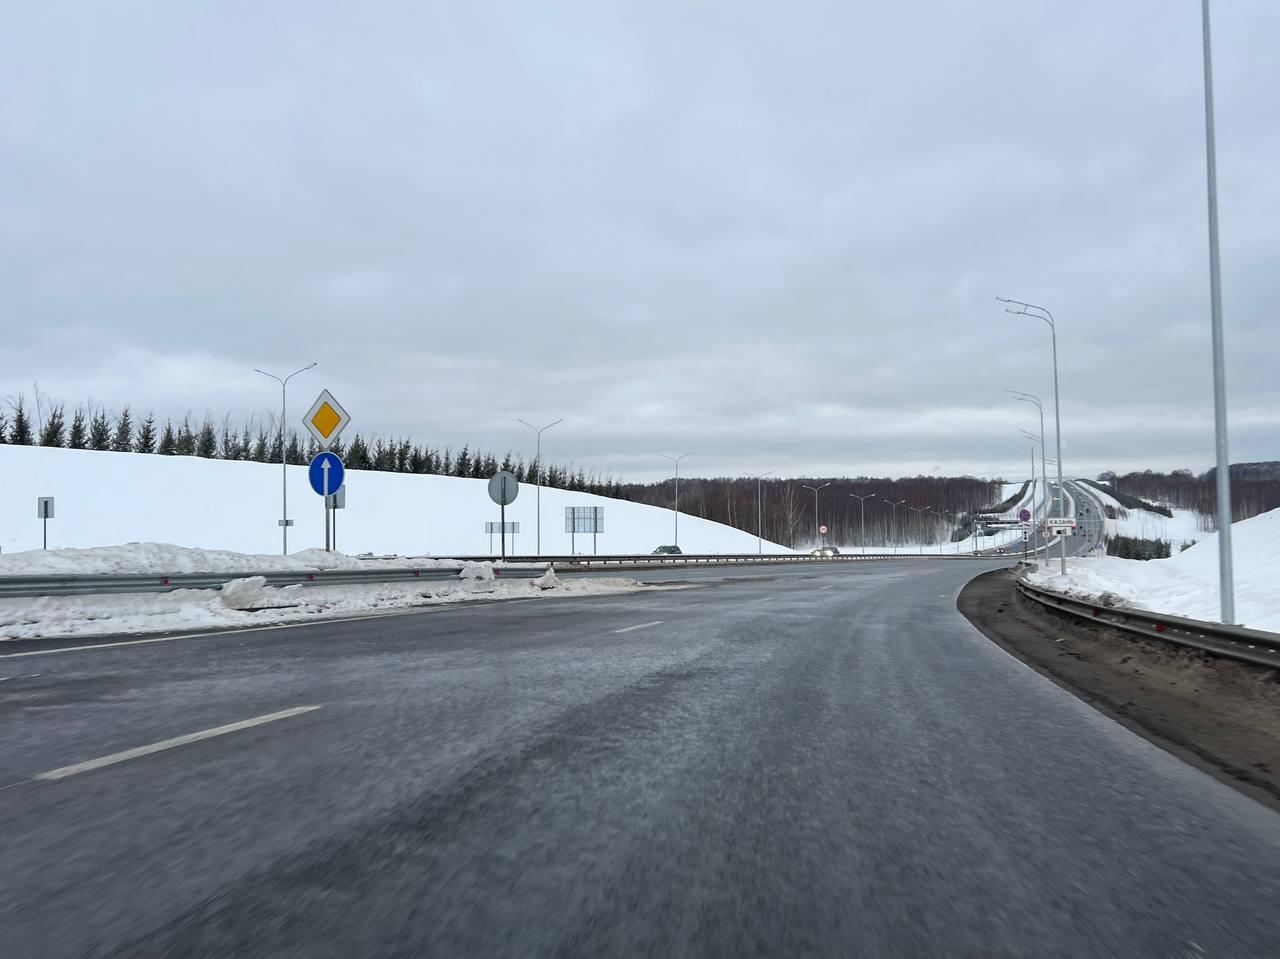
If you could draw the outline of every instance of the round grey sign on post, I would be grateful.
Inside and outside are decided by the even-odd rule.
[[[519,484],[514,474],[509,471],[499,471],[490,480],[488,484],[488,493],[493,502],[501,506],[511,505],[517,497]]]

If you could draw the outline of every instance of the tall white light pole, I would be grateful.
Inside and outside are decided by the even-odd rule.
[[[1235,622],[1232,534],[1232,514],[1226,397],[1225,352],[1223,329],[1219,246],[1216,162],[1216,144],[1213,91],[1209,0],[1202,0],[1202,18],[1208,209],[1212,346],[1216,464],[1217,509],[1220,598],[1220,615],[1223,623],[1231,624]]]
[[[923,507],[908,506],[907,508],[920,514],[928,511],[932,511],[932,507],[927,506]],[[922,557],[924,555],[923,542],[921,542],[919,552]]]
[[[886,499],[884,502],[892,508],[892,524],[890,538],[895,540],[896,536],[896,508],[906,503],[905,499],[898,501],[890,501]],[[895,556],[897,553],[897,546],[896,541],[893,544],[893,549]]]
[[[817,487],[812,487],[802,484],[801,488],[814,492],[815,500],[815,543],[821,545],[818,541],[818,537],[821,535],[819,531],[818,506],[818,492],[822,489],[824,489],[834,484],[829,482]]]
[[[682,459],[693,453],[687,452],[674,457],[666,454],[658,454],[674,463],[675,470],[674,493],[673,518],[674,527],[673,534],[673,545],[678,546],[678,495],[679,473],[679,464]]]
[[[930,508],[930,511],[937,515],[942,522],[943,527],[945,527],[946,523],[945,515],[949,515],[949,511],[942,510],[942,511]],[[943,537],[940,535],[938,547],[939,556],[943,554]]]
[[[1040,319],[1047,324],[1051,332],[1054,378],[1055,424],[1057,457],[1058,501],[1059,516],[1063,516],[1065,505],[1065,496],[1063,488],[1060,412],[1060,402],[1058,364],[1056,345],[1056,323],[1050,311],[1043,307],[1024,302],[997,297],[999,301],[1011,304],[1018,309],[1006,308],[1006,312],[1017,315],[1024,315]],[[1061,536],[1061,574],[1066,574],[1066,538]]]
[[[769,471],[764,473],[755,475],[747,474],[757,480],[757,509],[758,543],[758,554],[762,554],[762,479],[773,474],[774,471]]]
[[[274,374],[255,368],[254,371],[275,380],[282,385],[282,408],[280,426],[280,435],[282,450],[282,517],[278,524],[282,530],[282,554],[288,556],[287,542],[288,536],[288,528],[291,524],[288,518],[287,507],[287,449],[285,439],[285,428],[287,416],[287,383],[293,377],[314,367],[318,364],[314,362],[282,378]]]
[[[866,548],[865,537],[865,501],[870,498],[873,498],[878,494],[874,493],[862,495],[851,492],[850,497],[859,499],[861,516],[860,521],[860,545],[864,553]]]
[[[543,473],[543,463],[541,458],[540,447],[541,436],[543,432],[563,422],[563,418],[539,428],[519,418],[519,422],[534,431],[537,437],[536,451],[537,471],[536,481],[537,485],[536,500],[536,554],[541,555],[540,536],[540,522],[541,516],[540,503],[541,477]]]
[[[1040,399],[1033,394],[1012,390],[1008,390],[1009,395],[1016,400],[1034,405],[1038,409],[1040,420],[1040,435],[1039,440],[1041,447],[1042,471],[1042,479],[1048,487],[1048,476],[1045,466],[1045,448],[1044,429],[1043,408]],[[1059,486],[1058,496],[1062,497],[1062,490]],[[1048,497],[1046,497],[1046,513],[1048,509]]]
[[[1034,498],[1035,470],[1036,448],[1039,443],[1041,452],[1041,457],[1043,462],[1043,443],[1042,438],[1027,430],[1020,428],[1019,432],[1025,438],[1031,441],[1032,446],[1030,463],[1031,467],[1032,495],[1032,511],[1034,516]],[[1042,471],[1045,466],[1042,462]]]

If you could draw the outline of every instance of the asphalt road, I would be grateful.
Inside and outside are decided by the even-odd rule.
[[[1012,659],[969,626],[954,609],[960,586],[990,562],[932,562],[697,572],[705,586],[607,598],[527,601],[213,637],[0,658],[0,951],[5,956],[957,955],[1262,955],[1280,952],[1280,816],[1147,743]]]

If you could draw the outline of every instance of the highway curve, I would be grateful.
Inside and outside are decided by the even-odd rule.
[[[954,955],[958,954],[1175,956],[1276,954],[1280,940],[1280,816],[1124,729],[1004,653],[966,623],[954,606],[963,583],[995,562],[918,561],[689,572],[702,586],[599,599],[527,601],[213,637],[71,651],[28,645],[0,660],[0,935],[5,956],[259,956]]]

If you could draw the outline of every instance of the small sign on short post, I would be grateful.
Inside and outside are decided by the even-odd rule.
[[[514,502],[518,495],[519,489],[519,482],[511,471],[501,470],[491,477],[488,484],[488,492],[491,499],[494,503],[500,506],[500,516],[503,530],[506,526],[505,511],[506,506]],[[501,535],[502,559],[506,560],[506,534],[504,530]]]
[[[38,518],[42,519],[43,527],[43,543],[42,548],[47,550],[47,524],[48,520],[54,518],[54,509],[55,501],[53,496],[47,497],[38,497]]]
[[[585,507],[565,507],[565,531],[571,535],[571,553],[576,553],[576,533],[590,533],[593,537],[593,554],[598,554],[598,534],[604,532],[603,525],[603,507],[595,506]]]

